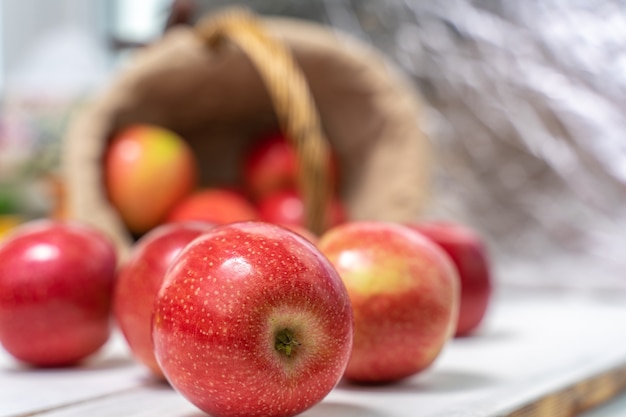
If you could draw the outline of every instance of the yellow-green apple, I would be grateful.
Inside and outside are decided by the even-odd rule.
[[[213,224],[202,222],[178,222],[160,225],[144,234],[132,248],[128,257],[120,267],[115,285],[113,301],[113,309],[116,320],[123,334],[134,357],[150,369],[155,377],[163,377],[154,355],[151,332],[151,322],[154,303],[156,295],[164,279],[166,270],[182,249],[194,239],[214,227]]]
[[[315,246],[297,234],[273,224],[261,222],[242,222],[219,226],[197,238],[182,250],[166,274],[165,280],[157,296],[153,321],[153,341],[158,362],[171,385],[200,409],[216,417],[243,416],[252,417],[293,416],[321,401],[340,380],[348,360],[352,344],[352,311],[346,289],[334,268]]]
[[[305,210],[304,203],[298,192],[294,190],[280,190],[270,194],[258,202],[258,208],[260,219],[267,222],[278,224],[305,227]],[[326,229],[336,226],[346,220],[346,215],[345,210],[341,202],[338,198],[333,196],[329,201],[326,222]]]
[[[147,125],[134,125],[122,130],[113,137],[108,147],[104,163],[104,172],[106,188],[110,200],[131,232],[138,235],[144,233],[163,221],[165,217],[175,204],[194,190],[198,181],[197,161],[190,147],[180,136],[171,131],[157,126]]]
[[[421,233],[436,243],[449,255],[457,269],[460,278],[461,292],[459,315],[456,331],[457,336],[467,335],[479,327],[485,317],[491,297],[492,287],[491,271],[489,258],[484,240],[476,231],[462,224],[446,221],[424,221],[407,224],[408,226]]]
[[[334,265],[346,285],[353,306],[355,323],[353,351],[345,373],[346,379],[358,382],[371,383],[392,382],[415,374],[431,366],[453,334],[458,313],[459,295],[459,284],[457,274],[448,256],[434,243],[405,226],[379,221],[355,221],[337,226],[323,235],[318,243],[318,247]]]
[[[246,198],[243,194],[233,189],[221,188],[203,188],[196,191],[182,200],[172,208],[167,217],[167,222],[173,222],[188,221],[192,220],[209,222],[217,224],[225,224],[240,221],[257,220],[259,216],[257,210]]]
[[[0,342],[7,352],[19,360],[37,366],[68,366],[76,363],[99,350],[109,338],[110,330],[111,301],[117,261],[116,253],[112,241],[90,226],[77,223],[48,220],[39,220],[26,223],[18,227],[0,243]]]

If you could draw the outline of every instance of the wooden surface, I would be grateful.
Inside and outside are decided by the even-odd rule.
[[[382,417],[386,416],[445,417],[560,417],[571,416],[614,397],[626,388],[626,298],[617,296],[600,298],[586,295],[522,294],[499,294],[489,313],[488,320],[477,335],[452,341],[431,369],[397,384],[378,387],[357,387],[342,382],[325,400],[301,415],[310,417],[337,416]],[[19,364],[0,350],[0,416],[92,417],[107,416],[200,417],[205,415],[166,385],[151,380],[146,370],[132,361],[121,337],[117,334],[104,349],[79,368],[60,370],[35,370]],[[621,396],[604,408],[616,414],[602,414],[602,409],[587,412],[586,416],[626,415],[626,403]]]

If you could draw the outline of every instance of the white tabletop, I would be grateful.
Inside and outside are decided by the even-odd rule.
[[[509,293],[497,295],[482,330],[474,336],[453,340],[430,369],[400,383],[378,387],[353,386],[342,382],[319,404],[301,415],[310,417],[335,416],[383,417],[388,416],[437,417],[484,417],[505,416],[549,393],[558,391],[590,377],[626,367],[626,298],[622,296],[563,295],[540,293]],[[153,381],[146,370],[132,360],[122,338],[116,333],[104,349],[80,367],[61,370],[40,370],[24,367],[0,350],[0,416],[91,417],[107,416],[198,417],[205,415],[165,384]],[[624,410],[626,401],[620,397],[604,407],[587,413],[585,417],[605,417],[607,411]]]

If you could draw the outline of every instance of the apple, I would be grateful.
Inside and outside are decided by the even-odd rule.
[[[45,367],[73,365],[95,352],[107,341],[110,335],[111,300],[117,263],[117,257],[113,243],[101,233],[90,226],[68,221],[39,220],[28,222],[19,226],[0,243],[0,342],[7,352],[19,360],[32,365]]]
[[[257,210],[246,198],[242,193],[234,190],[223,188],[203,188],[193,193],[176,204],[169,213],[166,220],[168,222],[175,222],[195,220],[221,224],[258,219],[258,214]]]
[[[305,227],[305,210],[304,203],[298,192],[294,190],[280,190],[269,195],[263,199],[258,204],[258,208],[260,219],[264,221],[277,224],[290,225]],[[334,196],[330,198],[328,209],[326,229],[333,227],[345,221],[346,217],[345,211],[340,200]]]
[[[298,187],[298,172],[299,168],[298,157],[295,147],[291,143],[281,132],[274,132],[257,139],[244,159],[243,172],[244,181],[254,201],[258,201],[279,190],[292,189]],[[335,155],[331,153],[328,174],[334,191],[338,176],[338,166]]]
[[[346,380],[364,383],[379,383],[396,381],[413,375],[429,367],[435,360],[453,334],[458,314],[459,294],[459,284],[457,274],[448,256],[434,243],[404,226],[381,221],[355,221],[338,226],[323,234],[317,246],[334,265],[346,285],[354,310],[354,342],[351,357],[345,373]]]
[[[104,177],[109,199],[130,231],[137,235],[143,234],[160,223],[175,204],[194,190],[198,181],[198,172],[196,160],[190,147],[182,138],[173,132],[160,127],[148,125],[133,125],[117,133],[112,139],[106,152],[104,164]]]
[[[214,227],[213,224],[201,222],[181,222],[160,225],[143,235],[132,248],[129,256],[120,267],[114,290],[113,303],[113,309],[116,320],[129,347],[134,357],[150,369],[153,375],[164,378],[154,355],[151,332],[151,321],[155,297],[164,279],[166,270],[182,249],[194,239]]]
[[[288,188],[293,188],[297,186],[298,168],[297,155],[295,149],[279,131],[265,136],[256,141],[245,159],[243,173],[245,182],[253,198],[259,199],[277,190]]]
[[[262,222],[241,222],[217,227],[187,245],[170,267],[156,299],[153,321],[153,340],[157,360],[170,384],[200,409],[216,417],[241,416],[293,416],[321,401],[339,381],[347,364],[352,344],[352,310],[346,289],[334,268],[315,246],[300,236],[280,226]]]
[[[485,317],[491,297],[492,287],[492,282],[490,270],[490,262],[485,243],[479,234],[472,229],[464,225],[452,222],[434,221],[424,221],[408,224],[408,226],[421,233],[436,243],[449,255],[457,269],[461,286],[461,293],[458,323],[455,334],[459,336],[467,335],[479,327]]]

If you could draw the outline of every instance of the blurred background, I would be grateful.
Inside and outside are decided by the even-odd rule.
[[[241,3],[260,13],[296,17],[322,22],[374,46],[411,79],[427,113],[424,127],[435,149],[434,186],[427,216],[458,220],[474,227],[487,239],[495,264],[498,284],[518,288],[536,287],[577,291],[626,291],[626,3],[616,0],[510,0],[392,1],[364,0],[250,0]],[[40,216],[53,211],[62,191],[57,179],[60,141],[73,114],[116,76],[142,45],[157,40],[169,25],[194,21],[202,14],[235,1],[112,0],[1,0],[0,9],[0,229],[22,219]]]

